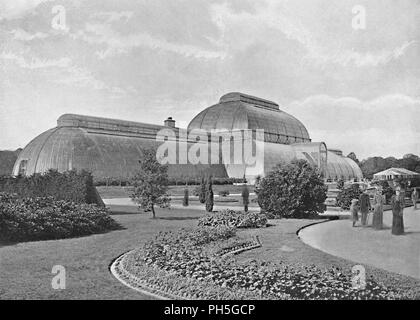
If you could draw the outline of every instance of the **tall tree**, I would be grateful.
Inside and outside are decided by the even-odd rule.
[[[154,219],[156,217],[155,210],[155,206],[166,207],[170,205],[170,199],[167,193],[169,180],[168,179],[167,166],[160,163],[156,157],[156,148],[146,148],[142,150],[142,154],[139,160],[139,169],[132,178],[132,184],[134,188],[133,194],[131,196],[138,205],[145,211],[152,211],[153,217]]]
[[[351,152],[346,156],[351,159],[357,163],[359,165],[360,162],[357,157],[355,153],[353,152]]]

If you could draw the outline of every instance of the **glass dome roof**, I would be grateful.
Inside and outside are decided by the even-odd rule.
[[[265,141],[275,143],[288,144],[306,142],[310,142],[311,140],[307,130],[303,124],[296,118],[285,112],[280,110],[278,104],[270,101],[240,93],[230,93],[221,97],[219,103],[204,110],[197,115],[189,124],[188,130],[199,129],[210,130],[214,129],[221,130],[250,129],[264,129],[265,133]]]

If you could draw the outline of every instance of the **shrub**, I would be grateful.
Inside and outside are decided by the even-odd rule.
[[[337,189],[341,189],[340,190],[344,189],[345,184],[343,179],[339,179],[341,180],[338,180],[337,185]]]
[[[106,208],[99,207],[91,204],[77,204],[73,202],[58,200],[54,200],[52,197],[20,198],[16,195],[0,193],[0,239],[4,241],[26,241],[56,239],[88,235],[95,233],[99,233],[118,228],[118,224],[111,218]]]
[[[325,204],[327,188],[317,169],[312,167],[306,160],[296,160],[286,165],[277,165],[266,177],[262,178],[256,191],[258,198],[258,202],[263,212],[270,217],[297,218],[306,218],[321,212],[325,209]]]
[[[345,210],[349,210],[350,208],[352,198],[353,199],[359,199],[359,197],[362,193],[359,184],[356,183],[349,186],[341,191],[337,196],[337,203],[341,208]]]
[[[198,194],[199,198],[199,202],[203,204],[206,202],[206,183],[204,177],[202,177],[201,182],[199,188],[199,192]]]
[[[246,184],[244,184],[242,190],[241,194],[242,200],[244,207],[244,211],[247,212],[248,212],[249,198],[249,190]]]
[[[220,197],[225,197],[229,195],[231,193],[227,190],[220,190],[218,194],[219,194]]]
[[[214,201],[214,195],[212,187],[212,182],[210,178],[207,184],[206,197],[205,206],[206,204],[206,210],[207,212],[211,212],[213,211]]]
[[[255,212],[251,212],[245,213],[228,209],[212,214],[208,214],[198,220],[198,226],[204,226],[211,227],[224,226],[242,228],[255,228],[266,227],[267,223],[267,219],[265,215]]]
[[[188,188],[185,188],[184,190],[183,205],[184,206],[188,206],[189,204],[189,192]]]
[[[82,171],[78,172],[74,170],[61,173],[55,170],[50,170],[43,174],[35,174],[31,176],[0,177],[0,192],[15,193],[19,197],[23,198],[32,197],[52,197],[56,200],[61,200],[70,201],[78,203],[83,203],[103,205],[103,203],[93,184],[93,178],[90,172]]]

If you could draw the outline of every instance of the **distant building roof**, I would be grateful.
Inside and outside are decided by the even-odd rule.
[[[411,171],[404,168],[391,168],[386,170],[385,170],[378,173],[374,174],[374,177],[387,176],[420,176],[420,174],[416,172]]]

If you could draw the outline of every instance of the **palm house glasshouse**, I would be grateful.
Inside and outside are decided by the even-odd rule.
[[[205,109],[192,119],[187,129],[177,128],[172,117],[165,120],[163,125],[159,125],[70,114],[62,115],[57,121],[57,126],[35,137],[20,153],[13,170],[13,175],[41,173],[51,169],[61,171],[85,169],[91,171],[96,179],[108,178],[121,179],[129,178],[138,168],[138,159],[144,147],[158,147],[164,144],[168,146],[174,145],[177,162],[168,164],[168,173],[174,179],[199,178],[204,174],[219,178],[246,178],[251,181],[258,175],[263,176],[279,163],[287,163],[295,159],[304,159],[320,170],[325,179],[339,179],[350,180],[362,178],[362,172],[354,161],[342,155],[340,150],[329,150],[324,142],[312,142],[305,126],[296,118],[280,109],[277,103],[240,93],[228,93],[220,98],[219,103]],[[229,145],[233,145],[232,132],[246,132],[254,133],[250,139],[253,146],[253,155],[260,160],[258,164],[239,163],[228,161],[221,145],[228,135]],[[185,161],[179,161],[181,149],[178,141],[184,141],[189,151],[199,143],[208,142],[209,153],[214,161],[198,163],[189,159]],[[155,138],[161,130],[174,132],[174,141]],[[231,157],[234,147],[226,153]],[[247,140],[244,135],[239,139]],[[196,133],[191,138],[190,133]],[[255,135],[258,130],[260,135]]]

